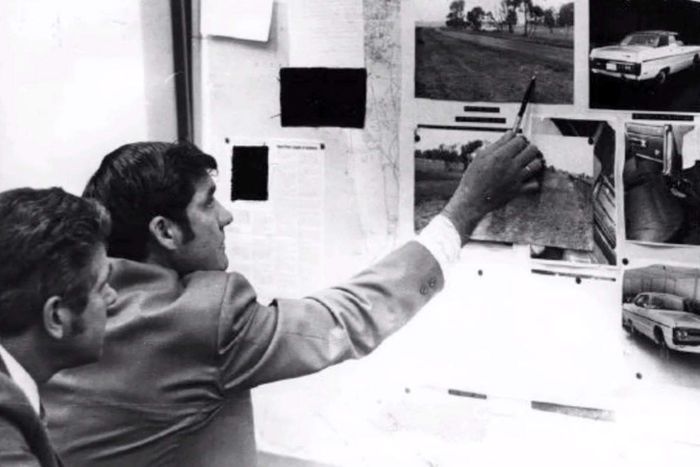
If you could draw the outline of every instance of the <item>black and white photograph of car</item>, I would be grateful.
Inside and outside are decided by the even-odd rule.
[[[651,264],[644,267],[627,269],[624,274],[621,314],[621,325],[623,352],[627,370],[638,377],[658,383],[700,387],[700,269],[679,265]]]
[[[653,30],[636,32],[628,35],[618,44],[593,49],[590,54],[590,64],[592,73],[616,78],[622,81],[652,81],[655,86],[662,86],[671,75],[692,67],[700,67],[700,45],[685,45],[680,39],[678,33],[670,31]]]
[[[698,306],[690,299],[669,293],[643,292],[636,295],[631,302],[623,304],[622,319],[622,327],[632,334],[638,333],[650,339],[658,345],[663,353],[671,349],[684,352],[700,353],[700,317],[694,309]]]
[[[625,124],[625,159],[623,171],[625,225],[626,239],[636,242],[682,245],[700,245],[700,130],[695,125],[668,123],[644,123],[635,121]]]
[[[453,100],[469,102],[492,102],[519,103],[530,76],[537,74],[537,94],[532,102],[554,104],[574,104],[574,0],[543,0],[523,1],[501,0],[415,0],[415,97],[437,100]]]
[[[662,110],[691,112],[700,111],[700,27],[700,3],[692,0],[679,0],[671,2],[660,0],[590,0],[590,48],[589,59],[590,107],[595,108],[630,110]]]

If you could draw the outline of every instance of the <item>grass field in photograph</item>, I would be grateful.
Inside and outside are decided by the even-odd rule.
[[[507,32],[476,32],[439,27],[416,27],[416,97],[443,100],[457,100],[469,102],[517,102],[521,100],[529,79],[533,74],[537,74],[537,86],[532,102],[568,104],[573,103],[573,39],[570,30],[555,30],[552,34],[546,29],[539,30],[526,38],[516,30],[512,34]]]

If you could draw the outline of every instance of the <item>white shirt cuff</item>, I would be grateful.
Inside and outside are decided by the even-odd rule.
[[[449,219],[443,215],[436,215],[430,222],[417,236],[416,240],[428,249],[435,258],[440,266],[444,274],[447,272],[450,266],[457,262],[459,258],[461,247],[461,240],[458,231]]]

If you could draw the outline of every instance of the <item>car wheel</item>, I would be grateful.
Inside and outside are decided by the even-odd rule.
[[[655,334],[659,347],[659,351],[660,355],[663,359],[668,359],[670,355],[670,350],[663,335],[663,331],[657,330]]]
[[[632,327],[631,322],[623,319],[622,322],[622,327],[630,334],[632,334]]]
[[[666,81],[668,76],[668,71],[666,70],[661,70],[657,75],[654,80],[654,84],[658,87],[662,86]]]

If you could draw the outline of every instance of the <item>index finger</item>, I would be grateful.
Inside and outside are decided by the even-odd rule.
[[[503,144],[502,146],[494,150],[493,153],[494,155],[498,155],[502,157],[509,157],[513,158],[526,148],[529,144],[526,139],[522,136],[516,136]]]
[[[498,140],[486,147],[491,149],[492,150],[496,150],[504,145],[515,137],[515,133],[511,130],[507,130]]]
[[[475,154],[480,155],[486,153],[493,153],[508,142],[514,138],[515,134],[512,130],[508,130],[496,141],[485,146],[480,147]]]

